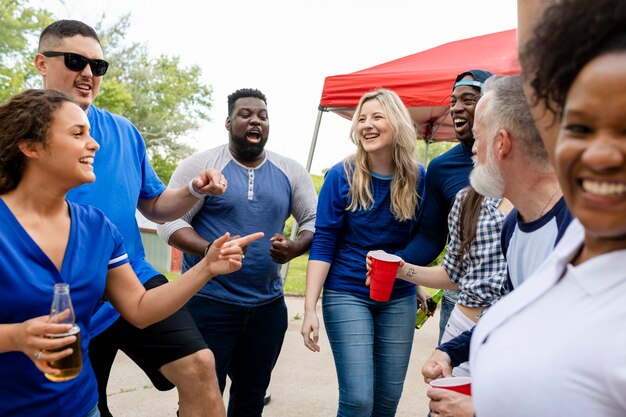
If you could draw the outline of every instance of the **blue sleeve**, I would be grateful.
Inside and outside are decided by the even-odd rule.
[[[437,349],[447,353],[451,360],[452,367],[455,367],[469,360],[470,352],[470,345],[471,339],[475,326],[464,332],[449,341],[438,346]]]
[[[317,260],[332,263],[337,243],[337,238],[343,225],[345,210],[347,206],[348,185],[343,169],[343,162],[336,165],[327,172],[318,197],[318,202],[316,215],[315,232],[310,251],[309,260]]]
[[[139,198],[143,200],[150,200],[160,195],[166,188],[166,187],[156,173],[149,160],[144,141],[139,132],[134,125],[130,124],[137,143],[139,157],[141,158],[141,170],[142,180]]]
[[[113,242],[113,251],[111,255],[110,259],[108,263],[108,269],[111,269],[120,266],[129,262],[128,256],[124,246],[124,240],[122,236],[116,227],[109,219],[105,217],[106,224],[107,224],[111,233],[112,238]]]
[[[562,197],[557,203],[556,224],[557,222],[558,232],[557,237],[554,244],[555,246],[559,242],[563,235],[565,231],[571,222],[573,218],[566,204],[564,197]]]
[[[418,164],[419,170],[419,176],[417,185],[418,201],[418,210],[416,215],[416,219],[420,219],[422,215],[425,202],[426,173],[426,169],[421,163]]]
[[[413,264],[426,266],[433,262],[441,252],[446,244],[448,233],[447,216],[456,192],[449,201],[443,194],[437,169],[429,168],[426,173],[424,197],[422,210],[418,225],[417,233],[403,251],[402,257],[405,261]]]
[[[501,247],[504,258],[506,259],[508,250],[509,243],[513,235],[517,221],[517,217],[518,213],[517,209],[513,208],[504,219],[501,232]]]

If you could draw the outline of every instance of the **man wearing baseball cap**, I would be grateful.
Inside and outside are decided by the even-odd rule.
[[[428,166],[426,180],[426,194],[428,198],[424,200],[423,212],[418,232],[409,245],[403,252],[403,258],[408,262],[425,266],[433,262],[444,248],[448,237],[448,215],[458,191],[469,185],[469,175],[473,168],[472,151],[474,140],[472,131],[475,107],[480,97],[484,81],[494,74],[487,71],[476,69],[472,69],[457,75],[452,88],[450,111],[456,137],[460,143],[431,161]],[[450,314],[456,303],[457,292],[445,291],[440,314],[440,324],[439,343],[443,334]]]

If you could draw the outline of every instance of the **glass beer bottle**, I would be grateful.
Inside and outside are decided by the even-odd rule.
[[[66,337],[72,335],[76,336],[75,342],[52,350],[48,350],[48,352],[58,352],[71,347],[73,351],[72,354],[55,361],[47,362],[50,367],[61,370],[60,374],[52,374],[44,373],[45,377],[52,381],[57,382],[67,381],[76,377],[82,371],[82,354],[80,333],[80,329],[75,323],[75,316],[70,296],[70,292],[69,285],[65,283],[56,283],[54,289],[54,293],[50,315],[50,322],[73,324],[74,325],[68,332],[60,334],[47,334],[46,337],[53,339]],[[69,316],[62,318],[58,315],[69,309]]]
[[[429,317],[433,316],[436,310],[438,304],[441,300],[443,296],[444,290],[440,289],[427,299],[427,313],[421,308],[418,309],[416,320],[415,328],[420,329]]]

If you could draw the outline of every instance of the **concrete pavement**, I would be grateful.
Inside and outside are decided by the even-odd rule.
[[[265,407],[263,415],[267,417],[287,417],[294,416],[305,417],[336,416],[338,393],[337,381],[332,355],[324,329],[320,333],[320,342],[321,352],[314,353],[305,348],[300,333],[303,311],[303,297],[286,296],[289,315],[289,324],[282,351],[274,371],[269,389],[272,396],[271,402]],[[108,401],[112,414],[117,417],[163,417],[176,415],[178,395],[175,389],[167,392],[160,392],[153,387],[150,381],[130,359],[120,352],[113,367],[108,388]],[[420,369],[425,360],[429,357],[436,343],[439,317],[438,313],[416,332],[408,373],[398,410],[397,417],[405,417],[426,416],[428,411],[428,400],[425,394],[427,387],[420,374]],[[228,386],[225,393],[225,402],[228,397]],[[323,327],[320,311],[320,322]]]

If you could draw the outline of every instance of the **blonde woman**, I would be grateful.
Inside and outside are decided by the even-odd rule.
[[[402,256],[401,252],[415,232],[424,190],[425,168],[414,161],[416,133],[408,112],[397,94],[389,90],[380,89],[363,95],[353,117],[350,137],[357,147],[356,153],[331,168],[327,173],[319,197],[315,232],[307,270],[307,284],[302,332],[305,346],[314,352],[319,351],[319,324],[316,307],[322,288],[324,292],[322,303],[325,326],[333,352],[339,383],[339,403],[338,416],[394,416],[402,391],[412,345],[417,304],[415,285],[401,280],[396,280],[389,302],[379,302],[370,299],[366,279],[366,255],[369,251],[379,249]]]

